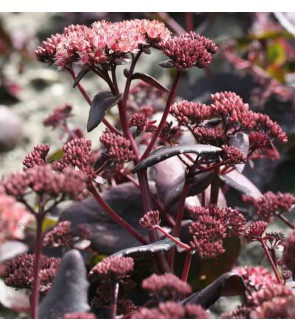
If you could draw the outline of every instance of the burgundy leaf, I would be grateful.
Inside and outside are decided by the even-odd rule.
[[[234,146],[238,148],[243,154],[246,158],[247,158],[249,150],[249,140],[248,135],[242,132],[237,132],[229,139],[228,144],[230,146]],[[238,172],[242,173],[243,169],[244,171],[245,163],[241,164],[236,164],[235,167],[236,168]]]
[[[138,163],[133,170],[133,174],[141,170],[149,167],[159,163],[162,161],[177,155],[187,153],[191,153],[196,154],[201,156],[212,157],[216,157],[216,154],[222,150],[217,147],[209,145],[201,144],[194,145],[172,146],[166,147],[162,147],[152,152],[149,157]]]
[[[181,302],[184,304],[197,304],[207,309],[212,305],[222,296],[229,296],[244,295],[246,290],[246,286],[244,282],[242,277],[237,273],[231,272],[227,272],[222,275],[217,279],[205,288],[198,292],[193,294]]]
[[[143,73],[135,73],[132,75],[132,79],[139,79],[152,86],[163,92],[165,92],[169,93],[169,90],[161,84],[161,83],[151,76]]]
[[[82,68],[81,70],[76,77],[73,83],[73,88],[74,88],[78,85],[80,81],[90,70],[89,66],[86,63]]]
[[[89,132],[91,131],[98,126],[104,117],[106,112],[120,101],[122,94],[119,94],[115,96],[109,91],[104,91],[104,92],[97,93],[93,99],[91,106],[88,120],[87,125],[87,131]]]
[[[225,183],[231,187],[239,191],[244,194],[245,194],[254,198],[259,198],[262,194],[258,188],[245,176],[235,170],[233,170],[233,171],[226,175],[219,175],[220,179]]]

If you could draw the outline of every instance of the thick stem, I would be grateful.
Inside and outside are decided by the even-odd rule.
[[[295,226],[289,222],[289,221],[285,216],[281,214],[277,214],[278,217],[288,226],[293,229],[295,228]]]
[[[190,246],[187,245],[165,231],[162,227],[158,226],[157,226],[154,228],[158,230],[162,233],[167,237],[177,244],[180,247],[188,251],[191,250]]]
[[[117,312],[117,306],[119,290],[119,282],[115,282],[113,288],[113,294],[111,310],[111,318],[114,319],[116,318]]]
[[[268,260],[275,274],[277,280],[279,284],[282,284],[282,282],[277,269],[269,252],[262,239],[260,242],[262,247],[264,250]]]
[[[137,173],[141,192],[142,200],[143,204],[144,212],[147,212],[153,210],[153,206],[149,187],[148,182],[146,170],[141,171]],[[170,269],[168,263],[164,254],[162,253],[158,253],[157,252],[156,257],[157,264],[161,272],[165,273],[166,272],[170,272]],[[159,237],[156,230],[152,230],[148,232],[148,234],[150,242],[154,242],[160,239],[159,238]]]
[[[89,183],[88,185],[88,189],[93,196],[94,198],[97,202],[110,217],[126,230],[133,236],[141,243],[145,245],[146,244],[148,243],[143,236],[139,233],[127,222],[116,213],[104,200],[100,195],[93,184],[94,183]]]
[[[192,31],[194,30],[193,23],[193,14],[192,12],[188,12],[186,13],[185,14],[186,30],[188,32]]]
[[[38,318],[39,293],[40,283],[40,273],[39,275],[41,262],[42,244],[42,238],[43,240],[42,232],[42,228],[44,215],[40,213],[36,215],[37,221],[37,230],[35,248],[34,270],[34,278],[32,294],[31,316],[34,320]]]
[[[188,277],[191,264],[192,259],[192,255],[191,251],[188,251],[186,255],[186,257],[183,270],[181,278],[181,280],[187,282]]]
[[[175,237],[179,237],[181,226],[181,222],[182,222],[185,205],[185,201],[189,191],[190,184],[186,181],[184,184],[181,195],[179,201],[178,211],[177,214],[175,222],[175,227],[173,228],[172,235]],[[169,253],[169,259],[168,259],[171,269],[173,269],[174,264],[175,252],[175,248],[171,248],[170,252]]]
[[[216,206],[218,202],[219,191],[220,185],[220,180],[218,176],[219,170],[219,166],[216,170],[216,172],[211,184],[210,200],[210,204]]]
[[[149,144],[141,158],[141,160],[142,160],[148,157],[156,142],[166,122],[166,120],[168,116],[176,91],[181,75],[182,71],[177,71],[177,73],[174,79],[168,98],[165,109],[160,122],[155,133],[154,134]]]

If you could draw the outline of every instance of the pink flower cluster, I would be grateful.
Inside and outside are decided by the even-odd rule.
[[[241,267],[233,268],[233,272],[239,273],[242,276],[247,287],[249,292],[257,291],[262,288],[268,287],[272,287],[272,285],[277,284],[277,281],[275,277],[265,268],[261,266],[245,266]]]
[[[90,181],[94,180],[97,177],[92,167],[93,162],[94,164],[95,157],[91,150],[92,142],[83,138],[76,138],[73,139],[63,146],[64,155],[59,161],[56,166],[58,170],[63,171],[68,168],[78,168],[87,178]]]
[[[245,230],[244,238],[250,243],[251,242],[259,241],[259,243],[262,239],[262,237],[266,229],[268,224],[264,221],[254,221],[256,222],[252,222],[250,226]]]
[[[226,227],[228,232],[236,236],[242,235],[246,222],[244,216],[236,210],[231,208],[220,208],[213,206],[208,207],[210,208],[198,207],[190,207],[189,210],[191,217],[196,219],[202,215],[207,215],[212,217],[218,220]]]
[[[153,229],[155,226],[159,225],[159,211],[149,211],[139,220],[139,224],[140,226],[149,230]]]
[[[193,234],[193,240],[191,243],[192,248],[198,251],[199,255],[203,258],[213,258],[223,253],[224,253],[223,243],[223,239],[231,235],[238,236],[243,233],[246,221],[244,217],[236,210],[229,208],[220,209],[211,205],[209,208],[199,207],[190,207],[189,210],[190,215],[195,221],[190,226],[190,233]]]
[[[164,273],[166,274],[160,275],[154,274],[147,278],[142,282],[142,287],[150,292],[154,296],[163,300],[176,300],[181,298],[186,295],[190,294],[192,291],[190,285],[183,281],[173,274],[169,273]]]
[[[226,164],[238,164],[245,163],[247,160],[246,156],[240,151],[237,147],[233,146],[222,145],[221,147],[223,151],[222,156],[223,162]]]
[[[24,159],[23,161],[23,165],[27,168],[31,168],[35,166],[42,166],[46,164],[46,158],[50,149],[50,145],[48,144],[39,144],[35,146],[34,145],[33,151],[28,154]]]
[[[101,143],[106,147],[107,151],[106,153],[107,157],[115,163],[121,164],[124,163],[131,161],[135,158],[135,156],[131,148],[131,144],[130,141],[122,136],[112,133],[107,130],[101,135],[100,139]]]
[[[4,281],[6,285],[20,289],[24,288],[27,289],[32,289],[34,280],[34,255],[28,254],[24,254],[5,262],[6,266],[4,278]],[[46,293],[50,288],[57,269],[62,259],[58,258],[48,257],[43,255],[41,256],[40,277],[40,293]]]
[[[249,105],[244,103],[241,97],[233,92],[220,92],[211,96],[211,104],[209,105],[198,103],[183,101],[174,104],[170,109],[171,113],[177,120],[179,125],[187,127],[194,136],[198,143],[207,144],[211,144],[217,146],[223,146],[228,153],[228,160],[234,163],[239,163],[244,162],[246,157],[250,156],[253,158],[263,157],[274,158],[278,158],[278,153],[273,144],[273,140],[282,143],[287,143],[287,138],[286,134],[278,124],[270,119],[267,115],[255,113],[249,109]],[[232,147],[228,148],[227,146],[233,134],[240,131],[249,133],[250,147],[248,156],[244,156],[238,152],[236,148]]]
[[[62,221],[56,226],[51,230],[45,234],[43,241],[43,245],[46,247],[62,247],[71,248],[73,245],[73,238],[71,230],[71,222],[69,221]]]
[[[100,262],[90,271],[90,275],[97,275],[101,277],[119,280],[127,276],[127,274],[133,271],[134,263],[133,259],[129,257],[119,257],[111,256],[104,259]]]
[[[44,118],[43,123],[45,127],[51,127],[55,128],[61,125],[64,125],[66,121],[67,118],[71,116],[72,107],[73,106],[69,104],[65,104],[54,109],[53,113]]]
[[[0,187],[0,244],[9,239],[22,239],[24,235],[23,232],[25,226],[34,220],[34,217],[26,210],[24,206],[19,203],[12,197],[5,194]]]
[[[177,70],[182,71],[188,68],[195,66],[201,68],[205,68],[209,65],[212,60],[212,55],[216,53],[218,48],[211,40],[199,35],[194,32],[190,32],[185,34],[174,37],[161,42],[160,45],[164,54],[168,56]]]
[[[25,194],[31,189],[36,193],[41,194],[39,195],[46,194],[51,198],[55,198],[63,196],[65,198],[78,199],[85,189],[86,187],[85,178],[82,173],[68,168],[64,170],[64,173],[59,173],[54,171],[51,165],[46,165],[42,166],[36,166],[17,173],[12,174],[3,180],[3,184],[6,194],[13,196],[22,201]]]
[[[105,21],[100,21],[96,22],[90,27],[83,25],[72,25],[64,29],[63,34],[57,34],[47,39],[35,52],[38,60],[50,64],[54,63],[60,68],[68,66],[75,62],[93,67],[103,63],[111,63],[120,64],[120,58],[124,57],[129,53],[137,53],[142,47],[149,47],[155,44],[170,38],[171,32],[166,28],[164,24],[158,21],[142,20],[132,20],[112,23]]]
[[[132,319],[208,319],[209,317],[208,313],[200,305],[188,304],[183,306],[179,303],[171,301],[167,301],[159,304],[158,307],[152,308],[142,308],[133,312],[131,316]]]
[[[258,217],[267,220],[276,215],[285,212],[287,212],[292,209],[293,205],[295,205],[295,196],[289,193],[283,193],[279,192],[276,194],[269,191],[262,196],[257,199],[255,199],[249,196],[243,196],[243,201],[254,206],[256,209],[256,213]]]

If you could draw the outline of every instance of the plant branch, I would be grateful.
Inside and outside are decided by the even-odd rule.
[[[192,258],[192,254],[190,250],[188,251],[187,251],[185,260],[184,265],[184,267],[182,273],[181,280],[187,282],[188,277],[191,264]]]
[[[285,216],[281,214],[277,214],[278,217],[288,226],[292,229],[294,229],[295,227],[294,225],[290,223],[290,222]]]
[[[143,236],[139,233],[126,221],[117,214],[104,200],[100,195],[93,184],[94,183],[89,183],[88,185],[88,189],[93,196],[94,198],[97,202],[110,217],[126,230],[141,243],[145,245],[146,244],[148,243]]]
[[[177,73],[175,77],[170,91],[169,94],[165,109],[160,122],[155,133],[154,134],[148,146],[145,151],[140,160],[142,160],[148,157],[156,142],[166,122],[166,120],[168,116],[176,91],[181,75],[182,71],[177,71]]]
[[[282,282],[277,269],[269,252],[262,238],[260,242],[261,244],[261,245],[264,250],[270,264],[275,274],[277,280],[280,285]]]

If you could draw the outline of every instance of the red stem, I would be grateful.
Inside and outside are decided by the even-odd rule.
[[[114,319],[116,318],[117,312],[117,306],[119,290],[119,282],[115,282],[114,286],[113,287],[113,296],[111,310],[111,318]]]
[[[42,232],[43,218],[43,214],[39,213],[36,217],[37,219],[37,233],[35,247],[34,273],[34,277],[32,295],[31,316],[34,320],[38,318],[39,293],[40,283],[40,273],[39,275],[41,262],[42,242],[42,237],[43,239]]]
[[[191,264],[192,259],[192,255],[191,251],[188,251],[186,255],[186,257],[183,270],[181,278],[181,280],[187,282],[188,277]]]
[[[277,214],[278,217],[287,225],[292,229],[294,229],[295,227],[294,225],[290,223],[288,219],[283,215],[281,214]]]
[[[175,77],[170,91],[165,109],[160,122],[155,133],[154,134],[146,150],[142,156],[140,160],[142,160],[148,157],[156,142],[156,141],[160,134],[166,122],[167,117],[169,113],[176,91],[181,75],[182,71],[177,71],[177,73]]]
[[[262,239],[260,242],[262,247],[264,250],[268,259],[269,263],[270,263],[273,270],[275,274],[277,280],[279,284],[282,284],[282,282],[279,275],[276,267],[268,250],[263,241]]]
[[[193,13],[191,12],[186,12],[185,14],[186,30],[188,32],[192,31],[194,30],[193,23]]]
[[[158,230],[162,233],[167,237],[177,244],[180,247],[188,251],[191,250],[191,247],[188,245],[182,242],[176,238],[165,231],[162,227],[158,226],[157,226],[154,228]]]
[[[217,167],[214,178],[213,179],[211,183],[210,201],[210,205],[211,204],[216,206],[218,202],[219,191],[220,185],[220,180],[218,176],[219,171],[219,167]]]
[[[139,233],[127,222],[116,213],[103,199],[98,192],[92,182],[88,184],[88,189],[91,193],[97,202],[109,216],[125,229],[141,243],[145,245],[146,244],[148,243],[143,236]]]

